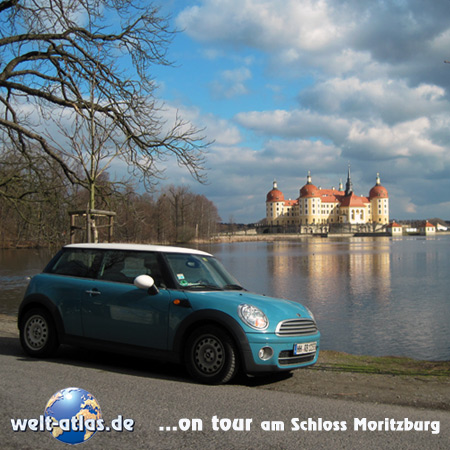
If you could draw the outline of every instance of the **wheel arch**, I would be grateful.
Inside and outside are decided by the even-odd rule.
[[[64,325],[59,311],[55,304],[47,297],[43,295],[39,294],[32,294],[24,299],[21,304],[19,308],[18,317],[18,328],[20,329],[23,324],[23,319],[26,313],[30,310],[36,308],[42,308],[46,310],[50,315],[53,321],[56,328],[57,334],[61,341],[65,333]]]
[[[246,364],[245,351],[249,346],[245,332],[239,324],[234,318],[223,312],[215,310],[202,310],[192,314],[183,321],[178,328],[173,341],[173,350],[180,355],[180,359],[184,362],[184,352],[187,341],[192,332],[203,325],[216,326],[228,334],[232,340],[236,348],[239,357],[239,361],[245,369]]]

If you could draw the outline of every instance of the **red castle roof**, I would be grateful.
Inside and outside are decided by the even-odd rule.
[[[374,198],[388,198],[388,191],[380,183],[379,175],[377,173],[377,178],[376,185],[372,187],[368,197],[358,196],[350,189],[349,192],[335,189],[320,189],[311,183],[311,178],[308,172],[308,181],[300,190],[300,198],[321,198],[321,203],[334,203],[338,202],[343,207],[365,207]],[[277,187],[276,182],[274,182],[274,187],[267,195],[266,202],[284,202],[286,206],[291,206],[298,204],[298,200],[285,200],[282,192]]]
[[[370,190],[369,197],[371,199],[375,198],[373,197],[388,198],[388,194],[387,189],[380,185],[376,185]]]
[[[284,196],[282,192],[277,189],[272,189],[267,195],[267,202],[283,202],[284,200]]]

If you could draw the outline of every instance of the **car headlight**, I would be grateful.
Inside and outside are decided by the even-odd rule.
[[[314,322],[315,320],[315,319],[314,315],[308,307],[304,306],[307,311],[312,319]]]
[[[238,306],[238,314],[242,321],[251,327],[258,330],[265,330],[269,325],[269,321],[266,315],[258,308],[252,305],[246,304],[242,304]]]

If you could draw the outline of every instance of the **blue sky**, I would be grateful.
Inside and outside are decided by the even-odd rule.
[[[309,169],[315,185],[330,188],[346,178],[347,166],[351,163],[354,191],[360,195],[368,195],[378,172],[390,195],[391,217],[399,219],[439,217],[450,220],[450,98],[450,65],[443,62],[450,57],[450,1],[390,0],[210,0],[188,1],[174,0],[161,3],[161,13],[171,15],[172,26],[180,30],[169,49],[168,57],[175,63],[173,67],[154,67],[154,75],[160,86],[158,94],[169,110],[178,109],[184,117],[200,128],[204,127],[207,138],[215,141],[208,153],[208,184],[201,185],[191,179],[188,172],[168,163],[165,183],[189,185],[194,192],[205,195],[216,204],[222,220],[249,223],[262,219],[265,214],[265,197],[275,178],[286,198],[297,198]]]

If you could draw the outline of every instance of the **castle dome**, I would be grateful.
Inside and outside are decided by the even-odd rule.
[[[377,174],[376,183],[376,185],[370,190],[369,195],[369,199],[378,198],[388,198],[388,193],[386,189],[381,185],[380,180],[379,174]]]
[[[319,190],[315,185],[311,184],[305,184],[300,190],[300,197],[304,198],[305,197],[315,197],[319,196]]]
[[[284,202],[284,196],[282,192],[277,188],[277,183],[275,180],[273,183],[273,190],[269,191],[266,198],[266,202]]]
[[[319,190],[312,182],[310,171],[308,171],[307,182],[300,190],[300,197],[304,198],[305,197],[318,197],[319,195]]]

